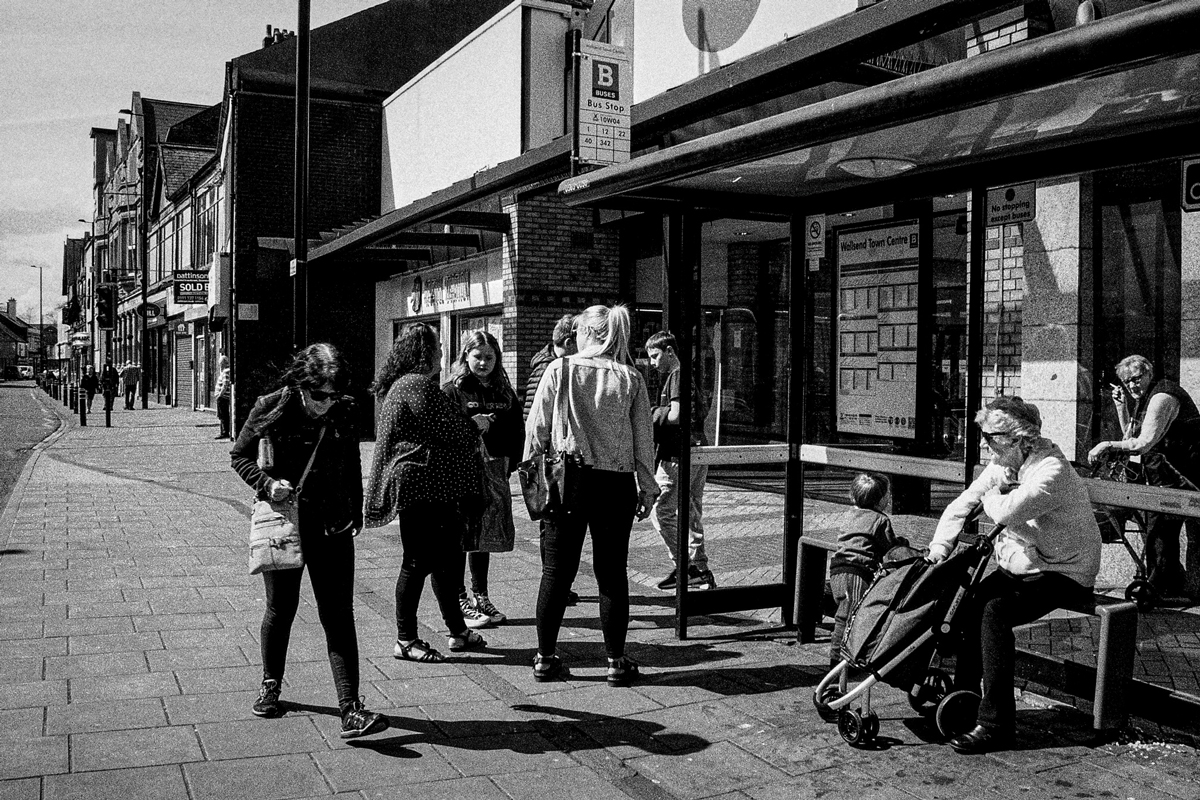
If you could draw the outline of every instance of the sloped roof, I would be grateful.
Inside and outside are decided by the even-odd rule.
[[[23,342],[27,341],[28,324],[18,318],[10,316],[4,311],[0,311],[0,334],[14,341]]]
[[[142,112],[144,116],[145,134],[147,141],[156,143],[164,141],[171,127],[209,108],[209,106],[145,98],[141,98]]]
[[[160,140],[166,143],[203,146],[215,148],[218,144],[219,136],[219,125],[222,108],[222,104],[218,103],[171,125]]]
[[[514,0],[389,0],[380,4],[311,30],[310,68],[312,80],[351,84],[376,90],[385,96],[392,93]],[[294,39],[290,38],[232,59],[230,63],[235,69],[278,73],[289,76],[294,81],[296,48]]]
[[[216,147],[198,147],[165,143],[159,145],[163,183],[163,197],[171,198],[210,160],[216,151]]]

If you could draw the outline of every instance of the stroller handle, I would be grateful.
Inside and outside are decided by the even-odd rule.
[[[982,578],[983,569],[975,569],[970,581],[965,585],[959,587],[944,616],[938,631],[943,635],[948,635],[952,629],[952,622],[968,592],[973,590]],[[980,549],[980,565],[991,555],[994,541],[1005,526],[1001,524],[996,524],[989,533],[982,536],[975,546]],[[974,516],[978,517],[978,511]],[[980,543],[986,543],[985,547]]]

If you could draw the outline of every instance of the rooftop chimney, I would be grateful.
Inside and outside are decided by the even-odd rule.
[[[17,314],[17,302],[14,297],[7,300],[7,307],[6,311],[7,315],[11,317],[16,318]]]

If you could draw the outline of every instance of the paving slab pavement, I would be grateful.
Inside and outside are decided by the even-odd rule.
[[[62,409],[63,427],[33,453],[0,517],[0,798],[442,798],[685,798],[1200,797],[1200,763],[1189,734],[1139,723],[1112,741],[1097,740],[1080,712],[1025,692],[1019,703],[1020,742],[1013,751],[969,759],[950,752],[895,689],[874,692],[882,730],[875,749],[852,749],[812,709],[810,695],[825,666],[827,643],[800,646],[778,623],[778,610],[694,619],[686,641],[675,640],[671,598],[651,588],[663,570],[662,544],[646,522],[635,526],[630,569],[632,600],[629,653],[644,665],[646,678],[630,689],[606,686],[594,580],[585,565],[576,587],[584,601],[568,611],[561,642],[571,679],[547,684],[532,681],[533,611],[539,565],[536,527],[518,511],[518,548],[493,560],[491,596],[511,620],[485,632],[489,648],[433,666],[393,660],[393,588],[401,550],[396,526],[365,532],[357,541],[356,589],[363,693],[368,706],[388,714],[393,727],[382,734],[349,742],[340,739],[328,663],[311,593],[306,587],[294,631],[283,695],[289,712],[280,720],[257,719],[249,712],[261,674],[258,640],[263,586],[245,572],[245,532],[251,498],[228,466],[228,443],[214,441],[214,417],[159,407],[113,414],[113,427],[78,428]],[[713,560],[722,584],[768,579],[779,551],[771,498],[713,487],[707,497]],[[436,644],[445,635],[428,590],[421,608],[422,633]]]

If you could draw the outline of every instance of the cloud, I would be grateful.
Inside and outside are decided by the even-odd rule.
[[[50,233],[60,233],[65,236],[74,229],[76,235],[81,234],[83,224],[75,221],[80,218],[90,218],[86,195],[78,204],[62,203],[47,207],[35,208],[22,208],[0,207],[0,240],[23,236],[35,236]]]

